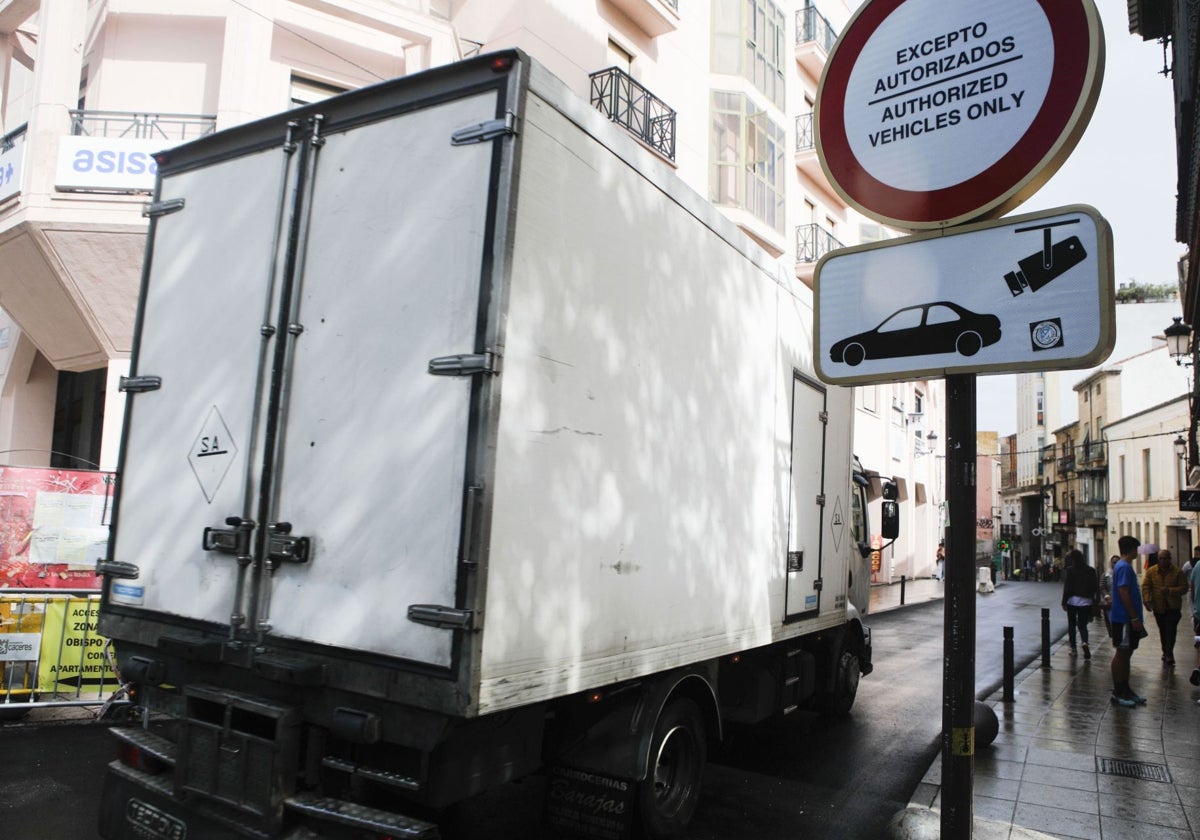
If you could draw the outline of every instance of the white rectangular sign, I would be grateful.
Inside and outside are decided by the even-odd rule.
[[[158,139],[133,139],[79,136],[64,136],[59,138],[55,185],[59,189],[91,190],[115,192],[151,192],[154,187],[157,166],[153,154],[171,145],[169,141]]]
[[[1101,363],[1112,350],[1115,334],[1111,228],[1091,206],[1072,206],[835,251],[822,258],[813,277],[817,318],[814,342],[818,376],[832,384],[896,381],[959,374],[1087,368]]]

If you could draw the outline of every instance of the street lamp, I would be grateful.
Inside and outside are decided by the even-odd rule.
[[[1192,361],[1187,358],[1189,349],[1189,341],[1192,331],[1191,327],[1183,323],[1181,317],[1174,317],[1171,325],[1164,329],[1164,333],[1169,354],[1177,365],[1191,365]]]
[[[1197,441],[1197,413],[1200,409],[1200,368],[1197,364],[1197,359],[1200,354],[1200,343],[1191,340],[1193,329],[1188,325],[1183,323],[1181,317],[1173,317],[1173,323],[1163,330],[1169,354],[1178,366],[1192,366],[1192,386],[1189,395],[1189,418],[1186,439],[1186,448],[1187,462],[1189,469],[1200,465],[1200,448]]]
[[[1186,459],[1187,451],[1187,443],[1182,435],[1178,435],[1172,444],[1176,455],[1179,460],[1183,461]]]

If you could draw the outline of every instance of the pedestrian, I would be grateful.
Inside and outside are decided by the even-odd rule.
[[[937,549],[935,557],[936,563],[936,577],[939,581],[944,580],[945,564],[945,553],[944,540],[941,540]]]
[[[1111,636],[1114,647],[1114,654],[1111,665],[1113,688],[1110,700],[1112,704],[1129,707],[1146,703],[1146,698],[1135,693],[1129,684],[1131,657],[1141,638],[1147,635],[1144,627],[1142,602],[1136,574],[1130,562],[1136,558],[1140,540],[1126,534],[1117,541],[1120,555],[1113,569],[1112,584],[1112,605],[1110,617]]]
[[[1065,558],[1066,568],[1063,583],[1062,606],[1067,613],[1070,656],[1076,656],[1076,641],[1077,633],[1082,646],[1084,659],[1091,659],[1089,643],[1088,626],[1092,618],[1094,606],[1099,603],[1099,580],[1095,569],[1088,565],[1081,551],[1076,549],[1069,552]]]
[[[1195,658],[1195,666],[1189,678],[1190,683],[1194,686],[1200,687],[1200,575],[1194,562],[1192,573],[1192,586],[1191,590],[1192,606],[1191,610],[1194,636],[1194,643],[1196,651]]]
[[[1111,637],[1111,624],[1110,617],[1112,602],[1112,571],[1120,558],[1118,555],[1112,555],[1109,560],[1107,571],[1102,575],[1100,583],[1101,597],[1101,612],[1106,628],[1106,635]]]
[[[1189,607],[1194,607],[1195,601],[1193,590],[1194,578],[1194,571],[1200,564],[1200,546],[1192,548],[1192,556],[1182,568],[1188,583],[1188,595]]]
[[[1163,663],[1168,667],[1174,666],[1175,660],[1173,655],[1182,608],[1182,600],[1187,590],[1187,583],[1181,571],[1174,566],[1171,552],[1165,549],[1158,552],[1156,564],[1145,571],[1142,582],[1142,591],[1145,602],[1153,612],[1159,631]]]

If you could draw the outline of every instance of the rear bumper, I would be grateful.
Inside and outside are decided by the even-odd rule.
[[[173,796],[171,776],[147,774],[114,761],[109,766],[104,781],[98,830],[103,840],[229,840],[233,838],[253,838],[257,840],[339,840],[362,836],[363,830],[404,840],[440,840],[437,825],[347,802],[301,793],[286,800],[284,826],[276,832],[247,825],[244,815],[227,814],[194,798],[182,803]]]

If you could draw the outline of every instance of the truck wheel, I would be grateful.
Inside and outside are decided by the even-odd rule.
[[[846,638],[841,643],[839,652],[833,664],[833,683],[830,691],[822,692],[818,702],[819,711],[823,714],[836,717],[843,717],[848,715],[855,701],[861,672],[861,662],[856,648],[850,639]]]
[[[678,699],[669,704],[660,716],[653,733],[647,775],[638,792],[638,807],[641,818],[642,836],[648,840],[665,840],[682,837],[699,801],[703,768],[706,758],[706,735],[700,711],[694,702],[688,699]]]

